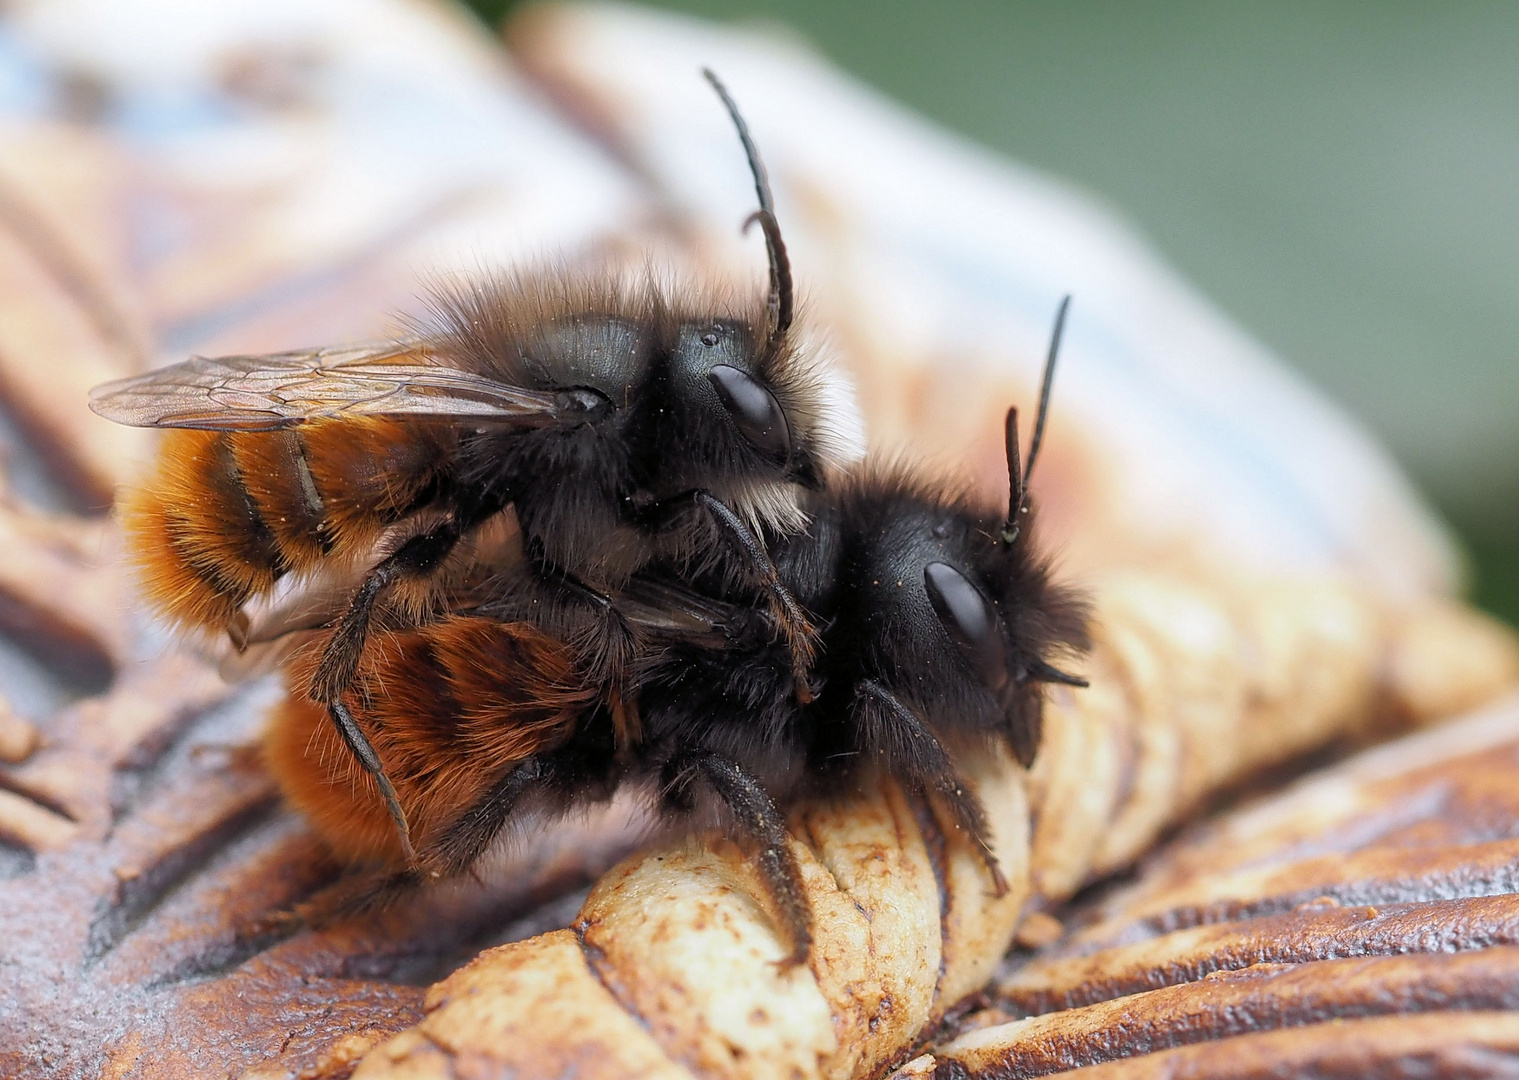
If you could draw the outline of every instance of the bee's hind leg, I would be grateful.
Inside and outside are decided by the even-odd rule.
[[[403,852],[409,864],[416,860],[405,813],[379,757],[342,697],[352,682],[367,641],[376,603],[387,588],[402,578],[431,572],[448,556],[464,531],[456,518],[448,518],[429,531],[413,537],[369,571],[355,593],[326,646],[311,681],[308,695],[313,701],[325,706],[340,736],[361,766],[374,778],[397,829]]]
[[[421,854],[419,862],[423,873],[434,879],[454,877],[469,872],[499,835],[526,792],[549,778],[552,769],[537,757],[530,757],[513,766],[496,781],[491,788],[447,827]]]
[[[374,778],[396,827],[404,858],[409,865],[416,863],[416,854],[411,841],[408,821],[396,791],[372,745],[345,704],[340,701],[327,702],[328,712],[345,744],[363,768]]]
[[[456,546],[463,532],[462,524],[450,517],[428,531],[411,538],[370,570],[356,590],[326,647],[312,680],[311,698],[319,703],[329,704],[338,700],[351,683],[367,640],[377,602],[388,588],[405,577],[421,576],[434,571]]]
[[[616,756],[611,717],[603,712],[585,720],[577,733],[559,747],[521,759],[504,772],[490,788],[422,848],[418,860],[419,869],[431,879],[455,877],[470,872],[502,832],[527,797],[531,796],[534,809],[558,814],[574,804],[609,799],[617,787]]]
[[[757,860],[759,872],[778,910],[781,929],[790,940],[791,951],[780,964],[784,969],[807,963],[812,947],[812,912],[804,888],[800,867],[789,845],[789,836],[783,815],[760,781],[732,760],[709,750],[694,750],[678,756],[665,765],[663,772],[663,800],[672,810],[683,811],[691,809],[690,786],[696,776],[705,781],[749,839],[759,846]]]
[[[468,874],[503,828],[525,792],[545,777],[547,771],[537,758],[528,758],[508,770],[493,786],[430,843],[424,845],[408,859],[411,864],[401,869],[375,869],[346,876],[296,906],[286,917],[299,924],[319,929],[339,920],[383,910],[435,882]]]
[[[472,873],[528,795],[548,796],[534,804],[562,810],[578,799],[608,798],[617,785],[610,732],[600,731],[588,736],[584,733],[558,749],[520,759],[501,774],[493,785],[444,828],[430,831],[430,838],[419,846],[410,865],[400,869],[382,868],[351,874],[323,889],[280,917],[292,926],[321,927],[342,919],[382,910],[433,884]],[[610,719],[597,727],[610,726]]]

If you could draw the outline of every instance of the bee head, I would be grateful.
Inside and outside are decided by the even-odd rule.
[[[1084,606],[1073,593],[1052,581],[1048,564],[1025,542],[1011,548],[986,528],[992,523],[983,519],[940,558],[927,559],[922,566],[922,588],[938,625],[962,664],[962,671],[998,703],[1012,750],[1023,764],[1030,765],[1040,742],[1044,682],[1084,687],[1087,681],[1054,666],[1059,654],[1083,650],[1087,644]],[[1032,513],[1024,513],[1023,537],[1028,536]]]
[[[861,525],[858,561],[864,571],[855,587],[867,593],[868,617],[859,629],[860,640],[869,642],[861,673],[933,716],[941,729],[1001,734],[1025,766],[1032,761],[1040,740],[1044,682],[1085,687],[1085,681],[1054,666],[1061,654],[1086,648],[1085,608],[1077,597],[1051,580],[1049,564],[1032,546],[1033,511],[1028,486],[1043,434],[1054,364],[1069,300],[1060,307],[1045,368],[1037,419],[1026,466],[1020,467],[1016,409],[1008,412],[1005,433],[1010,492],[1007,514],[1000,518],[977,509],[969,500],[949,498],[901,473],[881,477],[858,487],[876,493],[848,511]]]
[[[665,426],[670,459],[682,461],[678,483],[712,490],[754,525],[787,534],[806,523],[797,503],[797,488],[819,488],[830,466],[858,453],[857,418],[852,395],[796,342],[792,276],[765,169],[743,118],[724,86],[710,70],[704,72],[735,124],[753,176],[759,207],[744,225],[759,224],[766,243],[769,277],[763,309],[727,317],[700,316],[678,319],[668,349],[671,416]]]
[[[1051,677],[1053,659],[1085,645],[1081,606],[1049,577],[1048,566],[1025,545],[1012,554],[1000,543],[1000,515],[925,478],[897,468],[856,474],[843,487],[836,519],[846,532],[841,594],[834,606],[840,620],[828,639],[830,666],[844,676],[828,680],[842,689],[867,682],[888,691],[949,742],[1003,742],[1027,763],[1038,745],[1042,682]],[[819,522],[825,535],[832,523]]]

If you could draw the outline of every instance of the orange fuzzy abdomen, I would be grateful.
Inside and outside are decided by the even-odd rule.
[[[122,517],[132,555],[141,569],[147,598],[159,611],[185,629],[220,631],[246,601],[270,590],[284,573],[314,570],[324,559],[351,560],[368,554],[388,526],[426,502],[446,475],[456,435],[444,426],[414,422],[365,418],[317,421],[275,432],[224,432],[177,430],[167,433],[151,474],[122,498]]]
[[[397,791],[419,850],[432,842],[517,762],[561,744],[593,705],[595,694],[578,679],[569,649],[525,623],[503,623],[472,616],[452,616],[421,628],[378,635],[367,651],[345,700],[373,745]],[[288,800],[304,813],[340,859],[399,863],[401,854],[395,828],[373,782],[346,748],[323,707],[307,700],[303,691],[324,642],[318,640],[294,661],[287,672],[288,697],[275,711],[265,741],[266,757]]]

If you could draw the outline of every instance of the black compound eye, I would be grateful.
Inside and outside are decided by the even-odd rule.
[[[779,462],[784,462],[790,457],[791,443],[788,424],[779,404],[769,390],[747,373],[728,365],[716,365],[709,372],[710,381],[744,437],[759,450]]]
[[[978,589],[959,571],[945,563],[933,561],[924,568],[924,582],[931,604],[949,636],[960,646],[989,689],[999,691],[1009,679],[1006,663],[1006,655],[995,611]]]

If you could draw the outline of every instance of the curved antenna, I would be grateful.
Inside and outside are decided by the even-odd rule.
[[[1010,408],[1007,418],[1005,434],[1010,494],[1008,515],[1003,527],[1001,539],[1008,546],[1017,540],[1021,529],[1020,518],[1028,509],[1029,482],[1041,447],[1051,396],[1054,371],[1071,297],[1067,294],[1061,301],[1053,329],[1043,374],[1038,409],[1028,457],[1020,472],[1017,427],[1016,408]]]
[[[773,200],[766,170],[743,117],[724,84],[710,68],[703,68],[702,73],[721,99],[736,129],[744,149],[754,181],[760,208],[745,221],[744,230],[757,221],[765,235],[770,275],[770,289],[767,305],[771,323],[769,343],[777,346],[784,338],[793,320],[793,281],[787,252],[774,211]]]

